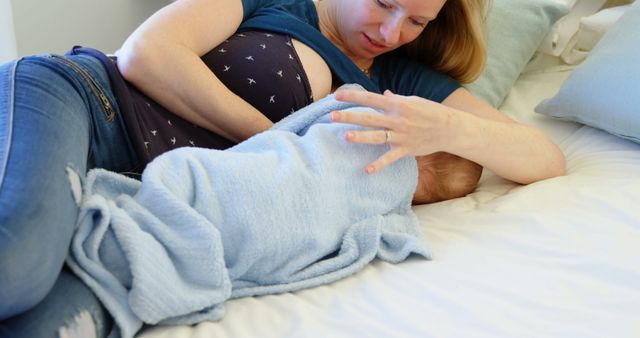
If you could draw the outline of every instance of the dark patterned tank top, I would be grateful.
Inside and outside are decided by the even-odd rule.
[[[289,36],[258,31],[237,33],[202,57],[203,60],[211,70],[230,90],[253,106],[273,122],[276,122],[293,112],[313,102],[313,97],[308,79]],[[192,146],[216,149],[225,149],[234,145],[234,142],[203,128],[197,126],[177,116],[138,90],[127,82],[133,103],[133,111],[127,119],[128,131],[138,134],[129,136],[138,150],[142,168],[155,157],[165,152],[179,147]]]

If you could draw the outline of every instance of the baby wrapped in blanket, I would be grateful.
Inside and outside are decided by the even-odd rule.
[[[182,148],[165,153],[148,165],[140,181],[99,169],[91,171],[86,178],[78,226],[67,261],[73,270],[91,287],[114,317],[118,329],[115,334],[131,338],[144,324],[189,324],[205,320],[214,320],[223,317],[223,303],[229,298],[292,291],[331,282],[355,273],[375,257],[395,264],[414,254],[430,259],[430,251],[410,206],[419,176],[415,158],[403,158],[379,173],[367,175],[362,168],[388,150],[388,145],[361,145],[344,142],[343,133],[355,127],[329,122],[329,112],[349,108],[350,104],[338,102],[330,96],[293,114],[270,129],[226,151],[191,148]]]

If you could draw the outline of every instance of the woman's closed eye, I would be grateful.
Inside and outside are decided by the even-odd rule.
[[[393,5],[390,4],[382,0],[374,0],[378,6],[384,9],[389,10],[393,8]],[[427,26],[428,21],[424,21],[416,19],[410,18],[410,22],[414,25],[423,28]]]
[[[423,28],[427,26],[428,21],[426,22],[422,22],[415,19],[411,19],[411,23],[415,25]]]
[[[385,2],[381,0],[375,0],[379,7],[386,9],[391,9],[392,7],[392,6]]]

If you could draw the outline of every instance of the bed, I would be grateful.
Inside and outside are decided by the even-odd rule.
[[[256,337],[635,337],[640,336],[640,154],[640,145],[634,135],[603,124],[616,120],[623,127],[633,125],[628,116],[610,116],[606,123],[560,114],[569,110],[548,100],[567,101],[561,91],[584,67],[611,32],[607,32],[593,49],[577,48],[575,37],[584,26],[573,24],[573,41],[565,41],[566,48],[544,51],[544,44],[555,39],[554,48],[559,43],[558,22],[580,8],[580,19],[599,13],[605,6],[604,1],[589,13],[579,7],[580,1],[565,1],[561,7],[553,7],[562,1],[493,1],[507,13],[518,6],[551,6],[557,11],[544,20],[548,27],[531,39],[533,44],[513,68],[512,80],[506,80],[502,94],[485,96],[513,119],[539,127],[561,147],[567,158],[568,175],[525,186],[516,185],[485,171],[476,191],[465,197],[414,208],[433,253],[432,261],[413,257],[397,265],[375,261],[356,274],[334,283],[296,292],[236,299],[227,302],[225,318],[216,322],[205,322],[192,326],[149,327],[138,334],[139,338]],[[636,56],[615,63],[631,62],[625,73],[632,78],[622,90],[640,96],[640,76],[634,78],[640,68],[637,47],[631,47]],[[613,92],[625,99],[617,101],[605,88],[583,100],[599,99],[618,112],[618,104],[629,105],[639,100],[618,89]],[[487,71],[492,71],[491,62],[506,64],[494,58],[510,54],[507,50],[490,50],[490,61]],[[640,14],[623,16],[635,31],[640,23]],[[575,59],[575,51],[590,53],[584,61]],[[501,28],[493,25],[494,41],[498,38],[496,28],[508,32],[503,21]],[[507,24],[525,26],[524,21],[512,19]],[[614,55],[630,53],[626,46]],[[640,12],[639,2],[628,11]],[[612,30],[623,22],[610,24]]]

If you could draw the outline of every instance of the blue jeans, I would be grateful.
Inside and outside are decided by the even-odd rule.
[[[98,60],[86,55],[64,56],[43,55],[28,57],[0,66],[0,337],[57,337],[58,328],[68,324],[82,312],[91,314],[98,336],[106,336],[111,320],[92,292],[80,281],[63,267],[77,218],[79,208],[69,178],[76,173],[83,177],[87,170],[96,167],[122,172],[135,167],[137,158],[130,142],[105,70]],[[100,99],[100,92],[108,102]]]

